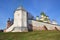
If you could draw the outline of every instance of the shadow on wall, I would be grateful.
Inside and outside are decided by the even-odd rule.
[[[28,31],[33,31],[33,28],[32,24],[29,24]]]
[[[56,26],[55,29],[55,30],[59,31]]]
[[[44,24],[43,28],[44,26],[44,30],[48,30],[48,29]],[[52,30],[56,30],[59,31],[57,27],[53,27],[56,28]]]
[[[48,30],[48,29],[45,25],[42,27],[38,27],[34,26],[31,24],[29,24],[28,31],[32,31],[39,30]],[[55,29],[55,30],[59,31],[56,26]],[[53,28],[53,30],[54,30],[54,29]]]
[[[36,27],[31,24],[29,24],[28,31],[32,31],[39,30],[48,30],[46,26],[45,25],[41,28],[42,27]]]
[[[39,30],[48,30],[46,26],[44,24],[43,26],[39,26]]]
[[[44,30],[48,30],[46,26],[44,24],[43,28],[44,26]]]

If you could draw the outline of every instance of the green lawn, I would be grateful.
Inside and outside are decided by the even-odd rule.
[[[60,31],[37,31],[33,32],[25,32],[17,33],[19,32],[15,33],[10,33],[12,32],[6,33],[0,33],[0,40],[60,40]]]

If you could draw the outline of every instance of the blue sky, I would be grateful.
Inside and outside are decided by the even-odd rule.
[[[48,15],[51,20],[54,19],[58,22],[59,25],[60,23],[60,0],[0,0],[0,29],[5,29],[6,27],[6,20],[7,22],[8,18],[12,18],[10,19],[14,18],[14,12],[18,6],[19,7],[21,5],[29,12],[35,17],[38,16],[40,16],[40,13],[43,11]]]

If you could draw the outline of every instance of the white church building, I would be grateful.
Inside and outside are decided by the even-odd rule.
[[[35,16],[33,16],[22,7],[19,7],[15,10],[14,15],[14,19],[13,24],[9,23],[11,22],[9,21],[8,20],[7,27],[4,31],[5,32],[25,32],[38,30],[60,30],[60,25],[59,25],[54,21],[51,22],[48,16],[47,16],[43,13],[42,12],[40,19],[37,15],[36,19],[33,17]]]

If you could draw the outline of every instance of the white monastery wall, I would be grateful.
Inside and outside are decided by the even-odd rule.
[[[34,30],[35,29],[39,29],[40,31],[40,29],[44,30],[44,28],[42,27],[46,26],[47,30],[55,30],[57,28],[59,30],[60,30],[60,26],[50,24],[41,22],[36,21],[32,20],[29,20],[29,24],[32,24]],[[56,27],[56,28],[55,29],[55,27]]]

